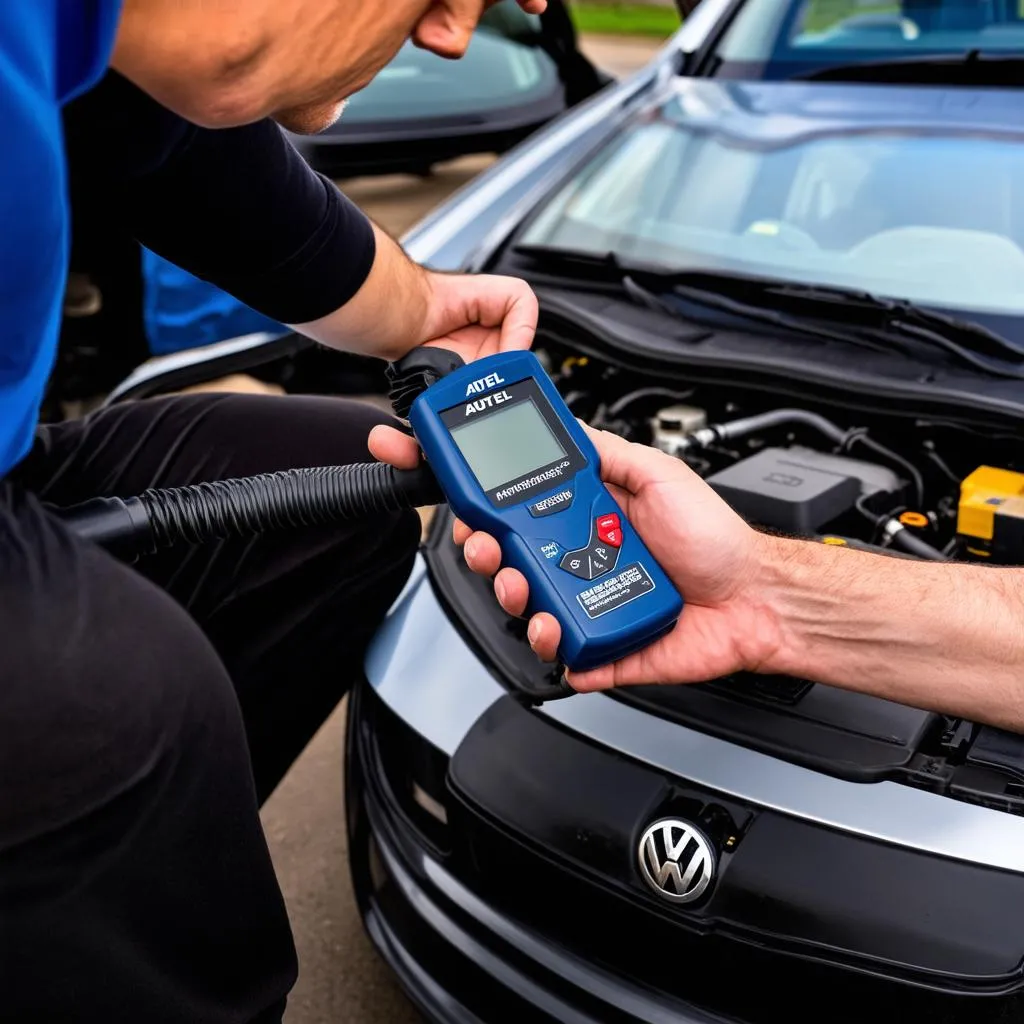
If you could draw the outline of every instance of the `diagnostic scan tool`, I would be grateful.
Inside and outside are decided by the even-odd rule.
[[[470,527],[492,534],[501,545],[504,565],[513,566],[525,575],[530,589],[529,615],[544,610],[558,619],[562,630],[559,658],[570,670],[583,671],[614,661],[651,643],[672,628],[682,609],[683,600],[631,526],[601,480],[599,455],[532,352],[509,352],[486,357],[448,373],[424,390],[411,405],[408,420],[453,511]]]

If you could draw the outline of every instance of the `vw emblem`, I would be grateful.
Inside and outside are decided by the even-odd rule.
[[[644,832],[639,842],[638,857],[641,875],[652,890],[666,900],[679,904],[691,903],[703,895],[712,881],[715,865],[715,858],[710,843],[695,827],[679,819],[667,818],[652,823]]]

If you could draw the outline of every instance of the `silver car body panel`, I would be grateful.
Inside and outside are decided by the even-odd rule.
[[[569,145],[571,141],[606,119],[626,98],[650,80],[669,74],[677,55],[691,53],[700,48],[726,12],[732,0],[704,0],[644,68],[571,110],[521,143],[501,160],[450,197],[402,237],[401,242],[407,253],[417,261],[427,264],[461,232],[483,222],[485,232],[511,204],[508,197],[519,192],[522,184]]]
[[[1024,818],[960,801],[893,782],[856,783],[826,775],[656,717],[603,694],[585,694],[546,704],[538,711],[559,725],[636,761],[724,795],[842,831],[931,854],[1005,870],[1024,872]],[[485,710],[507,693],[462,639],[435,595],[421,557],[411,578],[372,643],[366,664],[368,680],[378,695],[406,724],[451,756]]]
[[[186,368],[256,350],[283,337],[280,332],[256,332],[203,346],[154,357],[142,364],[111,391],[104,401],[105,406],[117,403],[125,393],[133,391],[139,386],[157,380],[165,375]]]

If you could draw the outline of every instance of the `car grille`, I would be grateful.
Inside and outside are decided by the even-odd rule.
[[[943,992],[900,982],[871,971],[871,963],[855,968],[823,945],[811,950],[742,940],[691,914],[685,920],[672,908],[629,896],[619,884],[598,875],[606,851],[595,849],[588,859],[592,872],[574,868],[555,852],[503,824],[476,804],[446,773],[446,760],[375,697],[366,693],[359,716],[364,761],[378,781],[397,827],[408,840],[413,840],[482,901],[526,930],[617,977],[660,995],[668,1001],[747,1024],[864,1024],[903,1024],[925,1020],[933,1024],[1017,1024],[1024,1019],[1024,997],[1019,993],[977,993],[959,996],[947,986]],[[443,805],[447,822],[441,827],[411,799],[410,779],[418,779]],[[956,921],[945,921],[937,906],[934,926],[956,928]],[[626,1020],[610,1011],[596,1018],[611,1024]],[[520,970],[528,968],[515,953]]]
[[[684,931],[668,914],[662,916],[554,862],[465,807],[455,827],[464,843],[460,879],[497,909],[578,956],[623,977],[708,1012],[755,1024],[866,1024],[899,1024],[926,1020],[933,1024],[1007,1024],[1024,1020],[1024,1000],[1018,995],[996,998],[959,997],[895,983],[825,963],[793,957],[716,934]],[[523,879],[525,884],[511,885],[509,879]]]

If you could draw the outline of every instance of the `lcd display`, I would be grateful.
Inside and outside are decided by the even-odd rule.
[[[566,453],[533,401],[528,399],[471,420],[467,425],[451,428],[452,437],[483,490],[490,491],[543,467],[566,457]]]

